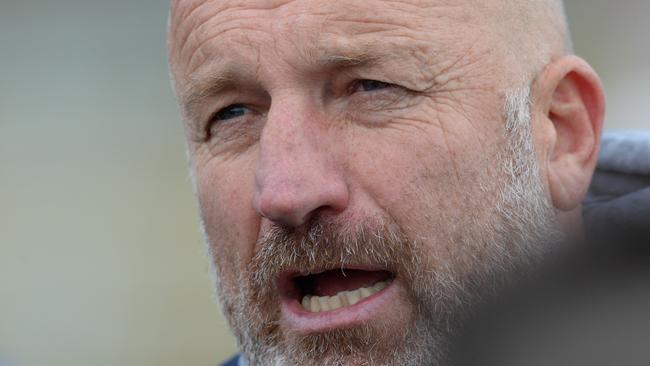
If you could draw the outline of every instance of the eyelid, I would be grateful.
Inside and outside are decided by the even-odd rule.
[[[203,134],[203,141],[206,142],[211,140],[215,135],[224,136],[228,136],[234,134],[238,131],[243,134],[247,130],[253,128],[259,124],[260,119],[264,119],[267,115],[267,111],[264,105],[254,103],[238,102],[233,102],[223,107],[219,108],[209,115],[201,127]],[[237,107],[245,108],[245,113],[239,116],[233,118],[222,120],[218,120],[218,114],[228,108]]]
[[[418,96],[420,93],[401,85],[388,82],[383,82],[389,85],[385,88],[363,92],[358,92],[350,94],[352,106],[351,109],[359,111],[376,112],[398,109],[404,108],[414,101],[414,97]]]
[[[380,80],[376,79],[365,78],[355,79],[348,89],[350,95],[356,92],[370,93],[379,92],[387,89],[391,89],[399,86],[390,82]],[[366,91],[367,90],[358,90],[362,87],[362,83],[367,81],[379,83],[387,85],[385,86],[387,87],[378,89]]]
[[[250,110],[250,108],[244,104],[240,103],[232,103],[225,106],[226,107],[221,107],[217,109],[210,113],[203,124],[201,128],[203,132],[203,141],[209,141],[213,136],[212,130],[216,124],[219,124],[223,122],[229,121],[229,119],[221,121],[218,119],[218,115],[225,109],[235,106],[240,106]],[[245,115],[232,119],[234,120],[240,118],[245,117]]]
[[[232,103],[222,107],[221,107],[210,113],[206,119],[206,123],[209,129],[210,125],[214,123],[219,121],[218,116],[220,113],[226,109],[239,106],[248,110],[252,110],[250,107],[245,104],[241,103]],[[224,120],[225,121],[229,119]]]
[[[369,101],[376,101],[389,99],[393,100],[400,97],[413,92],[411,89],[390,82],[371,79],[359,79],[354,82],[351,87],[353,92],[348,93],[351,95],[356,94],[356,98]],[[358,88],[361,88],[360,83],[365,80],[375,81],[386,84],[386,87],[367,91],[357,91]]]
[[[234,103],[220,109],[215,112],[213,117],[214,119],[219,118],[219,114],[224,113],[226,110],[231,109],[239,108],[242,109],[246,109],[250,110],[250,108],[243,104],[239,103]],[[239,117],[237,116],[238,117],[222,119],[224,120],[228,120],[233,119]]]

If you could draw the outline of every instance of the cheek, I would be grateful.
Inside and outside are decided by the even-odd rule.
[[[356,152],[356,159],[367,161],[360,176],[365,191],[375,201],[375,205],[391,217],[406,232],[410,239],[432,246],[438,257],[445,258],[445,254],[455,250],[454,245],[465,240],[472,230],[476,230],[489,220],[496,194],[495,184],[497,165],[496,161],[497,131],[493,126],[498,124],[492,121],[480,134],[461,117],[449,116],[422,128],[410,130],[406,129],[390,136],[377,132],[375,142]]]
[[[225,166],[215,167],[206,166],[197,168],[196,177],[199,206],[208,239],[214,258],[211,258],[224,275],[239,273],[251,258],[256,241],[259,228],[259,220],[253,209],[252,203],[254,188],[254,182],[251,174],[244,174],[240,172],[249,172],[245,169]]]

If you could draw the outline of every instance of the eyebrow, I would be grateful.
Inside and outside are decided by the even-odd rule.
[[[183,93],[182,104],[190,116],[196,116],[195,109],[206,99],[224,92],[230,89],[236,89],[238,85],[238,80],[241,80],[242,71],[241,66],[233,62],[218,62],[218,65],[207,67],[211,69],[206,76],[190,77],[193,81],[188,89]],[[310,66],[315,70],[340,70],[375,65],[380,63],[384,60],[391,57],[389,54],[379,53],[372,53],[368,51],[368,47],[361,47],[353,51],[341,52],[324,52],[312,62]]]
[[[366,65],[376,64],[386,56],[381,54],[375,54],[364,51],[359,51],[354,53],[340,53],[328,54],[320,58],[316,62],[317,67],[330,70],[341,69],[353,67],[368,66]]]
[[[214,73],[202,78],[203,79],[193,81],[190,87],[185,92],[182,98],[184,106],[188,109],[192,109],[199,104],[205,99],[223,92],[223,91],[234,87],[236,77],[232,71]]]

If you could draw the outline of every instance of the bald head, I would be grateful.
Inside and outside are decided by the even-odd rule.
[[[497,16],[493,17],[496,27],[500,27],[507,44],[509,44],[514,55],[524,67],[524,79],[529,80],[539,72],[541,68],[552,60],[572,53],[572,44],[564,8],[564,2],[560,0],[498,0],[500,7],[505,12],[502,17]]]
[[[521,74],[516,83],[529,82],[542,67],[553,59],[572,53],[572,43],[565,12],[564,0],[482,0],[469,2],[466,6],[473,6],[479,8],[481,13],[485,15],[484,19],[499,34],[508,57],[517,61]],[[178,45],[187,43],[189,37],[197,37],[192,33],[186,33],[191,26],[197,19],[193,16],[200,12],[207,0],[171,0],[171,6],[168,39],[170,62],[173,62],[180,51]],[[260,7],[272,9],[280,7],[293,1],[287,0],[266,0],[260,2]],[[231,1],[209,1],[215,4],[210,8],[227,11],[230,3],[238,3]],[[407,1],[404,3],[434,3],[438,1]]]

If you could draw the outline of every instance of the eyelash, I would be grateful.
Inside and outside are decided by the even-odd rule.
[[[219,110],[213,115],[212,119],[215,120],[219,119],[224,120],[225,120],[236,118],[240,116],[236,116],[228,118],[223,118],[223,115],[229,111],[230,110],[231,111],[234,109],[248,109],[245,105],[236,103],[238,104],[233,104]]]
[[[364,89],[363,91],[368,93],[386,89],[396,87],[396,85],[389,83],[377,80],[369,79],[361,79],[355,81],[351,86],[351,92],[359,92],[356,90],[360,87]],[[365,86],[369,88],[369,90],[365,90],[364,83],[366,83]]]

